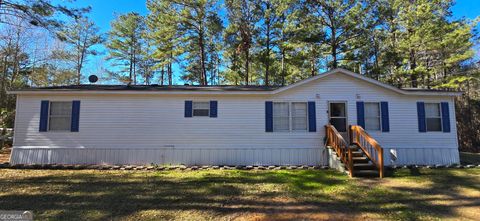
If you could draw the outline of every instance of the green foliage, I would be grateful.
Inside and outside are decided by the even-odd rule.
[[[32,25],[45,28],[51,31],[55,31],[63,26],[63,21],[58,17],[65,16],[75,18],[79,18],[86,12],[90,11],[90,7],[84,8],[72,8],[59,4],[55,4],[48,0],[2,0],[0,3],[0,23],[9,24],[12,17],[22,19]]]
[[[143,33],[145,30],[144,18],[136,13],[129,13],[118,16],[111,24],[108,41],[106,46],[109,53],[108,59],[114,61],[116,66],[120,67],[120,69],[110,73],[119,80],[129,84],[136,84],[137,71],[137,67],[142,49]],[[128,77],[123,74],[128,72]]]
[[[146,37],[150,44],[155,46],[153,47],[152,52],[149,56],[157,61],[155,66],[153,68],[161,71],[160,84],[163,85],[166,77],[169,85],[173,85],[173,71],[172,66],[177,60],[178,56],[182,53],[178,36],[178,17],[176,11],[173,7],[172,2],[164,0],[147,0],[147,8],[150,12],[147,16],[146,22],[148,29],[146,33]]]

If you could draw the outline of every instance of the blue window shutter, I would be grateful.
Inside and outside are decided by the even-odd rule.
[[[448,102],[441,102],[441,106],[442,120],[442,124],[443,132],[447,132],[446,133],[450,132],[450,124],[449,107]]]
[[[80,109],[80,101],[76,100],[74,101],[72,101],[72,108],[71,125],[71,132],[79,132],[79,127]]]
[[[418,124],[418,128],[419,132],[426,132],[426,128],[425,111],[425,107],[424,102],[417,102],[417,106]]]
[[[192,108],[193,108],[193,104],[192,101],[185,101],[185,105],[184,116],[185,118],[192,117],[193,113]]]
[[[388,132],[390,131],[389,124],[389,115],[388,102],[381,102],[381,118],[382,128],[382,132]]]
[[[308,117],[309,123],[308,121],[309,132],[316,132],[316,107],[315,102],[309,101],[308,104]]]
[[[360,101],[357,101],[356,105],[357,111],[357,124],[363,128],[365,128],[365,124],[364,109],[364,102]]]
[[[41,103],[40,118],[39,127],[39,131],[42,132],[46,132],[47,130],[48,125],[49,107],[49,101],[47,100],[42,100]]]
[[[215,118],[217,117],[217,113],[218,103],[217,101],[210,101],[210,116],[211,118]]]
[[[271,101],[266,101],[265,104],[265,116],[266,132],[273,132],[273,102]]]

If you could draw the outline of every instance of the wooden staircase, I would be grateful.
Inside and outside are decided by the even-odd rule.
[[[345,167],[351,177],[378,177],[383,178],[384,174],[383,157],[383,149],[369,134],[364,131],[362,127],[354,125],[350,127],[350,146],[338,132],[334,126],[330,125],[326,125],[326,146],[332,148]]]
[[[376,166],[366,155],[363,151],[358,145],[355,144],[350,146],[352,149],[353,158],[352,156],[353,163],[353,175],[359,177],[379,177],[379,171]]]

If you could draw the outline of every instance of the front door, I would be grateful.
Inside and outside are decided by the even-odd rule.
[[[347,116],[346,102],[331,101],[330,103],[329,101],[329,108],[328,112],[329,118],[329,123],[334,126],[348,143]]]

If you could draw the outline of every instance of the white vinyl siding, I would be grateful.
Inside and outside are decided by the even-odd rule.
[[[210,109],[210,105],[209,102],[193,102],[193,116],[209,116]]]
[[[426,126],[427,131],[442,131],[441,112],[440,103],[425,103]]]
[[[50,102],[49,120],[48,123],[49,127],[49,131],[70,131],[71,127],[72,102]]]
[[[378,102],[366,102],[365,105],[365,129],[368,130],[378,131],[381,130],[381,121],[380,106]]]

